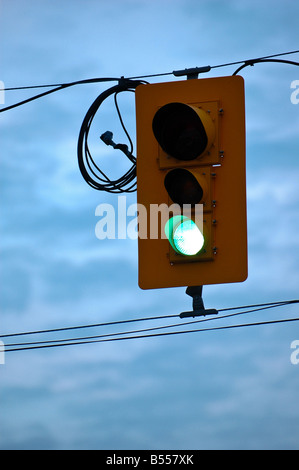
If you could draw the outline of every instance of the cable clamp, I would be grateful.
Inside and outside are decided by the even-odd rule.
[[[217,315],[218,313],[219,312],[215,309],[205,309],[202,297],[202,291],[203,287],[201,286],[195,286],[191,287],[187,287],[186,292],[186,294],[192,297],[193,299],[193,311],[185,312],[180,313],[180,318],[196,317],[200,316],[213,315]]]
[[[197,79],[199,74],[208,72],[211,70],[211,66],[201,66],[203,67],[188,68],[181,70],[174,71],[172,72],[174,76],[178,77],[183,76],[187,76],[187,79]]]

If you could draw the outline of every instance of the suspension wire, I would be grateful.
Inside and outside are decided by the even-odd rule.
[[[277,57],[288,55],[292,54],[299,53],[299,50],[294,50],[296,51],[291,51],[283,53],[275,54],[257,58],[253,59],[249,59],[241,61],[234,62],[223,64],[212,66],[210,67],[213,68],[217,68],[240,64],[244,63],[248,63],[254,61],[258,61],[272,58]]]
[[[34,100],[38,99],[47,95],[75,85],[84,84],[97,83],[115,81],[119,81],[119,78],[96,78],[92,79],[87,79],[66,83],[55,85],[41,85],[25,87],[5,88],[0,90],[1,91],[21,90],[22,89],[33,88],[56,87],[52,89],[34,96],[14,104],[1,109],[0,108],[0,112],[7,111],[17,107],[28,103]]]
[[[255,307],[272,306],[282,306],[295,303],[299,303],[299,300],[295,299],[294,300],[278,301],[277,302],[265,303],[249,305],[244,306],[240,307],[232,307],[224,308],[217,311],[225,311],[238,309],[251,308]]]
[[[144,335],[133,336],[129,336],[113,338],[97,339],[93,339],[86,341],[76,341],[65,343],[46,344],[34,346],[18,347],[12,349],[6,350],[2,349],[0,352],[25,351],[23,350],[41,349],[59,347],[66,346],[70,346],[82,344],[87,344],[119,341],[123,340],[142,339],[158,337],[162,337],[174,335],[179,335],[183,334],[204,332],[211,331],[216,331],[248,327],[274,324],[278,324],[290,322],[299,321],[299,317],[295,318],[292,318],[259,322],[242,324],[231,325],[216,327],[200,329],[188,330],[172,332],[150,334]]]
[[[55,88],[39,95],[37,95],[14,105],[1,109],[0,112],[2,112],[23,104],[46,95],[74,85],[94,83],[113,81],[119,81],[119,78],[94,78],[92,79],[85,79],[71,82],[54,84],[38,85],[25,86],[13,87],[1,88],[0,91],[11,91],[31,89],[44,88],[55,87]],[[257,58],[241,60],[238,61],[225,63],[211,66],[208,66],[209,70],[212,69],[225,67],[229,66],[242,64],[246,64],[250,65],[256,62],[283,56],[299,53],[299,50],[295,50],[293,51],[289,51],[287,52],[274,54]],[[171,72],[158,73],[152,74],[127,77],[127,80],[141,79],[146,78],[151,78],[174,75],[175,70]]]
[[[4,335],[0,335],[1,338],[5,338],[19,336],[24,336],[38,334],[51,333],[56,332],[69,331],[79,329],[92,328],[108,326],[111,326],[136,322],[155,320],[162,320],[162,319],[178,317],[178,314],[169,315],[132,319],[116,321],[101,323],[92,324],[67,327],[48,329],[33,331],[14,333]]]
[[[246,62],[237,69],[233,74],[233,75],[237,75],[242,69],[248,66],[252,66],[258,63],[282,63],[286,64],[291,65],[299,66],[299,63],[297,62],[287,60],[275,59],[258,59],[256,60],[248,61]]]
[[[150,328],[107,334],[81,337],[61,339],[55,340],[49,340],[32,342],[14,343],[5,344],[5,348],[9,348],[13,347],[29,345],[45,344],[56,343],[63,343],[73,341],[80,341],[99,338],[112,337],[119,336],[127,334],[133,334],[159,330],[171,328],[179,327],[201,323],[214,320],[226,319],[228,318],[246,314],[267,309],[275,307],[281,306],[280,302],[279,304],[270,305],[245,311],[230,314],[221,316],[205,318],[206,319],[195,320],[187,322],[173,324]]]
[[[1,335],[0,333],[0,338],[5,338],[17,336],[21,336],[48,333],[56,332],[69,331],[78,329],[93,328],[100,327],[111,326],[130,323],[135,322],[150,321],[155,320],[161,320],[174,318],[178,318],[179,314],[168,315],[147,317],[140,318],[123,320],[108,322],[74,326],[58,328],[32,331],[13,333]],[[297,300],[290,300],[273,302],[241,306],[224,308],[225,309],[218,309],[218,312],[224,311],[237,310],[252,308],[256,308],[269,306],[269,308],[276,306],[282,306],[294,303],[299,303],[299,299]]]
[[[97,338],[112,337],[128,334],[133,334],[151,331],[184,326],[219,319],[225,319],[236,316],[276,307],[287,305],[293,303],[298,303],[299,301],[290,300],[292,301],[285,301],[273,303],[260,304],[256,304],[251,307],[258,307],[253,309],[218,317],[213,317],[187,322],[144,329],[99,335],[77,338],[70,338],[59,340],[50,340],[34,342],[14,343],[6,344],[5,348],[37,344],[62,343],[86,340]],[[102,323],[100,324],[61,328],[49,330],[43,330],[4,335],[0,336],[4,338],[16,336],[34,335],[32,334],[55,332],[78,329],[120,324],[157,319],[169,319],[180,315],[166,315],[168,316],[153,317],[136,319],[114,322]],[[217,310],[219,311],[223,311],[247,308],[250,306],[244,307],[235,307]]]

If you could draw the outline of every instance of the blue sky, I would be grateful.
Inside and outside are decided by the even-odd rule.
[[[299,339],[298,324],[292,323],[214,332],[52,349],[6,353],[4,365],[0,365],[0,449],[299,449],[299,365],[290,364],[291,342]],[[192,306],[183,288],[142,291],[137,284],[137,242],[130,240],[98,240],[95,235],[95,208],[102,203],[117,204],[116,197],[95,191],[87,186],[78,170],[76,150],[78,134],[84,115],[93,101],[110,84],[97,84],[70,88],[2,114],[0,121],[1,212],[0,329],[3,333],[36,330],[152,316],[177,314]],[[2,0],[0,5],[0,79],[7,87],[64,82],[96,77],[114,77],[161,73],[188,67],[220,64],[298,49],[298,2],[289,0],[278,1],[126,0],[94,1]],[[298,149],[299,106],[291,103],[291,83],[299,78],[297,67],[275,64],[259,64],[243,69],[246,97],[249,276],[245,283],[204,287],[204,304],[211,309],[298,298],[298,182],[299,178]],[[98,135],[107,130],[115,131],[115,140],[123,142],[112,103],[108,101],[94,123]],[[252,314],[242,321],[257,321],[298,316],[298,307],[288,307]],[[134,95],[121,99],[123,117],[131,135],[135,138]],[[32,91],[5,93],[5,104],[10,104],[31,95]],[[115,154],[98,143],[97,150],[107,166]],[[233,74],[235,67],[212,69],[205,77]],[[128,204],[135,202],[134,194],[128,197]],[[161,77],[152,79],[152,83],[167,80]]]

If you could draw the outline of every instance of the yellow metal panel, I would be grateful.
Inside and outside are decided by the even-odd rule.
[[[209,256],[203,261],[204,255],[198,262],[194,259],[179,263],[173,262],[173,254],[170,249],[168,240],[161,236],[157,239],[146,238],[138,240],[139,276],[139,286],[144,289],[184,286],[191,286],[244,281],[247,277],[247,247],[246,202],[245,139],[245,120],[244,83],[241,76],[224,77],[144,85],[140,85],[136,91],[137,155],[137,202],[144,205],[148,214],[148,229],[150,222],[150,205],[169,204],[169,197],[164,185],[164,178],[169,168],[182,167],[198,167],[209,164],[214,175],[209,204],[213,208],[209,218],[208,237]],[[152,132],[152,120],[159,107],[171,102],[179,102],[199,106],[206,110],[210,109],[216,128],[216,138],[211,151],[201,158],[189,162],[175,161],[163,153]]]

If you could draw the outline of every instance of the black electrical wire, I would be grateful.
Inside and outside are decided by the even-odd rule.
[[[256,60],[251,60],[247,61],[238,68],[236,70],[233,74],[233,75],[237,75],[242,69],[248,66],[252,66],[259,63],[283,63],[285,64],[299,66],[299,62],[291,61],[287,60],[273,59],[254,59]]]
[[[132,91],[140,84],[145,82],[112,78],[96,78],[61,84],[54,88],[10,106],[0,109],[0,112],[4,112],[57,91],[79,84],[104,82],[111,81],[119,81],[117,85],[105,91],[97,98],[89,109],[83,121],[80,131],[78,142],[78,160],[80,172],[87,183],[95,189],[102,190],[113,193],[133,192],[136,191],[136,159],[133,155],[133,145],[131,140],[122,120],[116,98],[117,94],[123,91]],[[90,128],[95,115],[104,100],[115,92],[115,104],[121,124],[129,140],[132,149],[126,153],[127,157],[131,160],[132,164],[131,168],[122,176],[118,179],[112,180],[103,172],[95,162],[89,150],[87,141]],[[124,149],[124,146],[119,145],[117,148]]]
[[[11,343],[5,344],[5,348],[18,347],[22,346],[35,345],[41,344],[62,343],[87,340],[99,338],[114,337],[123,335],[127,334],[133,334],[159,330],[171,328],[175,328],[190,325],[216,320],[221,320],[250,313],[284,305],[289,304],[289,302],[282,304],[280,303],[272,305],[268,305],[253,309],[230,314],[222,316],[211,317],[203,319],[197,320],[193,320],[188,322],[178,323],[156,327],[114,333],[110,333],[99,335],[87,336],[81,337],[52,340],[37,341],[33,342]]]
[[[181,315],[177,314],[173,314],[171,315],[167,315],[147,317],[115,321],[83,325],[49,329],[37,330],[33,331],[21,332],[6,334],[0,334],[0,338],[5,338],[19,336],[24,336],[37,334],[52,333],[75,330],[79,329],[94,328],[119,325],[131,323],[135,322],[139,322],[177,318]],[[291,304],[299,303],[299,300],[284,300],[286,301],[281,301],[249,305],[241,306],[229,307],[221,309],[218,309],[218,312],[225,312],[223,311],[250,309],[254,308],[259,310],[261,306],[262,307],[272,308],[276,306],[283,306]]]
[[[108,326],[112,326],[129,323],[147,321],[158,320],[174,318],[178,317],[177,313],[173,315],[167,315],[141,318],[124,320],[92,324],[67,327],[48,329],[33,331],[22,332],[0,335],[0,338],[5,338],[19,336],[35,335],[36,334],[52,333],[75,330],[80,329],[91,328],[95,328]]]
[[[269,59],[277,57],[299,53],[299,50],[293,50],[295,51],[290,51],[283,53],[274,54],[257,58],[244,60],[240,61],[232,62],[218,65],[212,66],[210,67],[213,68],[217,68],[224,67],[241,64],[243,63],[246,64],[255,61],[259,61],[267,59]]]
[[[299,321],[299,318],[287,318],[289,319],[284,319],[241,324],[216,327],[200,329],[188,330],[172,332],[149,334],[145,335],[131,336],[119,337],[115,338],[95,339],[84,341],[76,341],[65,343],[46,344],[34,346],[21,347],[17,347],[12,349],[5,350],[5,349],[0,350],[0,352],[8,352],[29,350],[50,348],[66,346],[71,346],[83,344],[87,344],[120,341],[125,340],[142,339],[158,337],[162,337],[174,335],[179,335],[183,334],[204,332],[211,331],[215,331],[256,326],[279,324],[292,322]]]
[[[114,93],[114,101],[116,110],[122,127],[127,137],[130,144],[130,149],[128,155],[127,155],[133,163],[136,163],[136,157],[133,156],[133,143],[131,138],[126,128],[121,115],[117,99],[119,92],[115,92],[117,93]],[[129,90],[126,91],[129,91],[134,92],[134,90],[127,89]]]
[[[120,92],[129,91],[134,91],[144,81],[137,81],[121,79],[117,85],[110,88],[98,96],[88,110],[82,123],[79,135],[77,149],[79,169],[86,182],[94,189],[104,191],[111,193],[117,193],[132,192],[136,190],[136,159],[126,146],[120,144],[116,145],[110,138],[108,145],[113,145],[114,148],[122,150],[133,164],[130,168],[123,176],[113,181],[102,171],[94,160],[89,149],[88,142],[88,138],[91,125],[95,116],[103,102],[109,97],[114,94],[115,98],[115,103],[118,115],[122,126],[127,136],[128,134],[120,114],[117,102],[117,96]],[[133,151],[133,147],[131,139],[129,139]]]
[[[170,315],[166,315],[147,317],[132,319],[123,320],[108,322],[91,324],[58,328],[23,332],[4,334],[0,335],[0,338],[5,338],[19,336],[25,336],[37,334],[54,333],[66,331],[70,331],[79,329],[94,328],[110,326],[114,326],[118,325],[131,323],[135,322],[139,322],[177,318],[181,316],[178,314],[174,314]],[[299,303],[299,300],[287,300],[285,301],[281,301],[266,303],[256,304],[218,309],[218,312],[222,312],[226,311],[235,310],[252,309],[243,313],[249,313],[267,308],[273,308],[277,306],[284,306],[292,304]]]
[[[31,97],[22,101],[6,107],[1,109],[0,108],[0,112],[4,112],[28,103],[32,101],[43,97],[50,94],[67,88],[73,86],[83,84],[100,83],[114,81],[119,81],[119,78],[96,78],[92,79],[87,79],[66,83],[55,85],[41,85],[24,87],[6,88],[2,89],[1,91],[15,90],[19,90],[33,88],[55,87],[55,88]]]
[[[288,305],[294,303],[299,303],[299,300],[290,300],[286,301],[283,301],[271,303],[257,304],[249,306],[227,308],[218,310],[219,311],[224,311],[248,308],[252,309],[218,317],[208,318],[198,320],[189,322],[179,323],[150,328],[135,330],[99,335],[87,336],[79,338],[70,338],[58,340],[53,339],[51,340],[38,341],[34,342],[10,343],[5,345],[6,351],[10,351],[12,349],[6,349],[34,345],[40,345],[42,344],[47,345],[55,343],[56,344],[64,343],[71,344],[78,341],[84,341],[99,338],[115,337],[125,335],[138,334],[146,332],[164,329],[179,327],[214,320],[226,319],[230,317],[234,317],[238,315],[242,315],[275,307]],[[151,317],[120,321],[97,324],[72,327],[68,327],[48,330],[43,330],[3,335],[0,337],[5,338],[16,336],[32,335],[34,334],[59,332],[63,331],[95,327],[100,327],[135,322],[162,319],[169,319],[180,315],[166,315],[168,316]]]
[[[250,308],[260,307],[269,306],[270,308],[278,306],[282,306],[299,303],[299,300],[296,299],[292,300],[280,301],[268,303],[256,304],[248,305],[240,307],[232,307],[224,308],[217,311],[226,311],[239,309]]]
[[[85,79],[72,82],[56,84],[38,85],[25,86],[13,87],[9,87],[0,89],[0,91],[13,91],[31,89],[44,88],[55,87],[54,89],[38,95],[32,97],[28,99],[7,107],[0,109],[0,112],[3,112],[18,106],[20,106],[29,102],[65,88],[70,87],[75,85],[95,83],[114,81],[119,81],[119,78],[95,78],[91,79]],[[277,57],[299,53],[299,50],[292,51],[287,52],[274,54],[257,58],[249,59],[226,63],[206,67],[210,70],[217,68],[221,68],[230,66],[234,65],[243,64],[246,66],[256,62]],[[158,77],[175,75],[175,71],[170,72],[158,73],[153,74],[134,76],[125,78],[128,80],[135,80],[147,78],[153,78]],[[201,69],[205,69],[205,67],[198,67]]]

